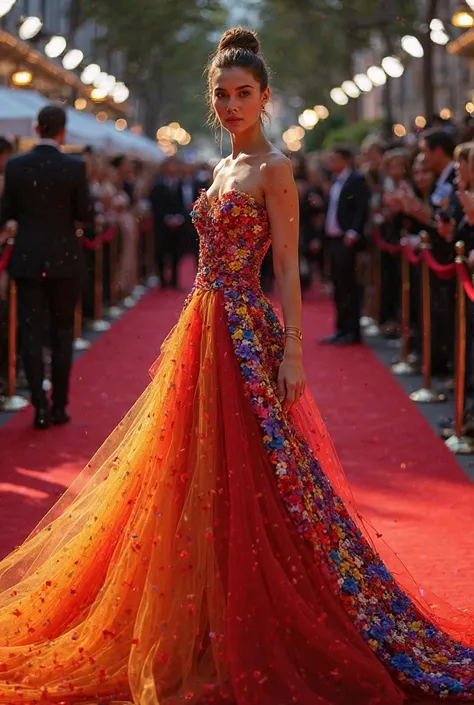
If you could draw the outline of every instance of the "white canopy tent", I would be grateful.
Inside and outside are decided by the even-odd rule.
[[[123,153],[136,158],[140,158],[148,161],[161,162],[165,157],[154,141],[146,137],[133,134],[129,130],[119,131],[111,121],[104,123],[98,122],[92,114],[78,111],[72,108],[67,108],[66,145],[89,145],[109,155]],[[0,87],[0,133],[7,134],[17,137],[30,138],[36,137],[34,128],[39,110],[51,101],[35,91],[13,89]]]

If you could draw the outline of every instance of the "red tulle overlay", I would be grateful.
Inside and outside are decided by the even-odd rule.
[[[399,705],[409,689],[379,659],[335,589],[323,555],[303,537],[281,497],[271,459],[262,440],[262,428],[246,390],[242,370],[229,329],[229,314],[223,291],[195,291],[152,369],[152,383],[70,488],[22,546],[0,563],[0,703],[133,703],[141,705],[196,705],[205,703],[247,705]],[[310,445],[333,486],[370,543],[372,533],[355,511],[340,465],[313,400],[308,395],[286,423]],[[434,613],[394,556],[395,575],[419,603],[420,612],[435,620]],[[473,635],[471,618],[455,615],[452,622],[442,624],[466,642]]]

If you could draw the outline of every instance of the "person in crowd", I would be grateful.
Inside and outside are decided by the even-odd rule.
[[[312,282],[312,269],[309,263],[309,249],[311,241],[314,239],[313,226],[311,216],[310,193],[310,186],[308,170],[305,156],[293,154],[291,158],[293,169],[293,173],[298,193],[300,214],[299,223],[299,256],[300,278],[301,285],[303,293],[309,288]]]
[[[8,381],[8,275],[6,271],[0,272],[0,398],[6,394]],[[0,136],[0,202],[2,197],[4,182],[4,175],[6,164],[13,152],[13,146],[9,140],[4,136]],[[5,231],[5,236],[0,235],[0,259],[6,245],[7,235]]]
[[[186,209],[183,199],[183,193],[181,181],[179,177],[180,165],[177,159],[171,158],[164,163],[162,177],[157,180],[150,194],[150,201],[154,218],[155,236],[155,252],[157,271],[162,288],[170,287],[174,289],[179,289],[179,281],[178,270],[182,249],[182,243],[185,237]],[[166,274],[169,267],[169,275]]]
[[[181,195],[185,220],[184,225],[184,240],[181,245],[182,247],[182,254],[188,252],[192,254],[197,264],[199,252],[199,244],[198,235],[191,218],[191,211],[201,189],[206,189],[206,183],[199,180],[199,174],[194,163],[182,162],[180,166],[181,176],[180,180],[181,190]]]
[[[121,243],[118,272],[118,282],[122,296],[127,297],[132,293],[138,279],[138,240],[139,234],[137,217],[135,212],[136,200],[133,165],[131,161],[123,154],[111,160],[111,167],[110,180],[115,190],[112,201],[112,205],[120,231]]]
[[[361,342],[360,325],[360,292],[357,279],[356,262],[356,254],[364,247],[366,238],[365,229],[369,211],[370,194],[365,178],[353,168],[354,155],[350,147],[343,145],[333,147],[328,158],[328,165],[334,176],[334,182],[330,191],[325,230],[333,290],[333,297],[336,310],[336,328],[335,333],[320,342],[339,345],[355,344]]]
[[[315,164],[310,164],[307,171],[309,186],[307,194],[308,227],[307,234],[307,250],[308,258],[311,264],[316,267],[316,274],[321,285],[321,291],[325,294],[329,293],[328,287],[330,279],[327,252],[325,245],[324,229],[327,206],[327,192],[325,188],[325,180],[319,163]]]
[[[428,168],[434,172],[436,180],[425,222],[428,226],[431,241],[433,257],[441,264],[447,264],[453,261],[455,254],[454,244],[448,242],[439,235],[433,223],[438,216],[445,217],[446,211],[451,206],[455,185],[456,174],[454,158],[455,141],[453,135],[448,131],[434,127],[422,134],[421,146]],[[454,350],[455,294],[455,280],[444,280],[431,272],[432,318],[432,374],[444,377],[449,376],[453,364]]]
[[[60,106],[48,105],[39,112],[36,131],[41,139],[32,151],[15,157],[8,161],[5,171],[5,181],[0,214],[0,228],[9,220],[17,220],[18,228],[8,273],[16,280],[18,296],[18,314],[23,360],[34,409],[34,426],[39,429],[47,429],[51,422],[60,425],[70,421],[67,409],[69,398],[69,379],[73,353],[74,313],[79,294],[82,268],[82,246],[76,234],[77,223],[88,223],[94,218],[84,162],[60,152],[64,142],[66,125],[66,113]],[[49,313],[51,329],[52,357],[52,410],[43,388],[44,368],[42,345],[44,310]]]
[[[437,215],[437,234],[453,247],[457,241],[463,241],[465,245],[465,250],[470,268],[474,267],[474,144],[466,143],[457,146],[454,154],[455,158],[456,178],[456,192],[452,195],[450,210]],[[472,393],[473,387],[474,321],[473,322],[474,310],[472,302],[466,296],[466,347],[464,393],[466,408],[464,414],[462,434],[474,441],[474,404],[468,401],[468,394]],[[455,434],[455,422],[453,417],[442,417],[439,422],[440,432],[443,437],[448,438]]]
[[[398,244],[405,225],[405,217],[403,206],[406,196],[412,194],[412,187],[409,182],[410,174],[410,156],[408,152],[400,147],[386,151],[383,162],[383,168],[385,175],[381,198],[383,221],[380,226],[380,233],[384,240],[391,244]],[[381,264],[381,282],[380,323],[384,335],[388,338],[399,337],[400,290],[400,273],[399,258],[395,257],[388,252],[382,251],[380,256]]]

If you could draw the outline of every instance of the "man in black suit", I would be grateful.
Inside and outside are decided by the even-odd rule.
[[[444,280],[431,271],[430,281],[431,285],[431,321],[432,349],[431,370],[434,375],[447,376],[453,363],[454,352],[456,279]],[[432,128],[422,134],[421,144],[426,166],[436,175],[436,182],[430,201],[434,221],[445,212],[449,218],[453,215],[452,210],[453,198],[456,188],[456,177],[454,157],[455,142],[451,134],[441,128]],[[455,260],[455,243],[446,240],[440,236],[435,227],[427,228],[430,235],[433,256],[441,264],[449,264]]]
[[[328,157],[328,165],[335,178],[330,191],[325,228],[326,242],[333,288],[333,297],[337,313],[335,333],[320,342],[340,345],[355,344],[361,342],[360,327],[360,288],[357,281],[356,266],[356,255],[365,245],[365,228],[369,210],[370,193],[364,177],[353,168],[353,154],[349,147],[335,146]]]
[[[65,137],[66,113],[58,106],[50,105],[40,110],[36,130],[40,138],[38,145],[30,152],[13,158],[7,163],[0,215],[0,228],[9,220],[15,220],[18,225],[13,251],[9,266],[9,274],[16,281],[18,296],[18,315],[23,361],[35,411],[34,426],[40,429],[47,429],[51,422],[60,425],[71,420],[66,410],[68,403],[69,379],[73,353],[74,313],[80,290],[82,270],[82,244],[76,234],[77,223],[88,223],[94,218],[84,163],[60,152]],[[52,408],[50,412],[43,387],[44,369],[42,350],[44,310],[49,312],[51,327],[52,363]]]
[[[178,272],[178,267],[186,230],[186,209],[184,203],[182,185],[179,176],[179,162],[171,157],[163,166],[163,174],[152,189],[150,200],[154,217],[155,237],[155,252],[157,271],[162,288],[169,286],[174,289],[179,289]],[[165,273],[168,264],[171,276],[167,277]]]

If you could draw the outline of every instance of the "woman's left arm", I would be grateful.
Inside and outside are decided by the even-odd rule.
[[[304,392],[306,384],[302,358],[302,344],[294,330],[301,331],[302,313],[298,250],[299,230],[299,206],[297,189],[294,181],[291,163],[285,156],[273,156],[262,169],[266,205],[269,216],[271,232],[274,271],[282,307],[285,329],[285,345],[284,356],[280,367],[278,380],[279,396],[284,408],[288,410],[294,403],[298,401]]]

